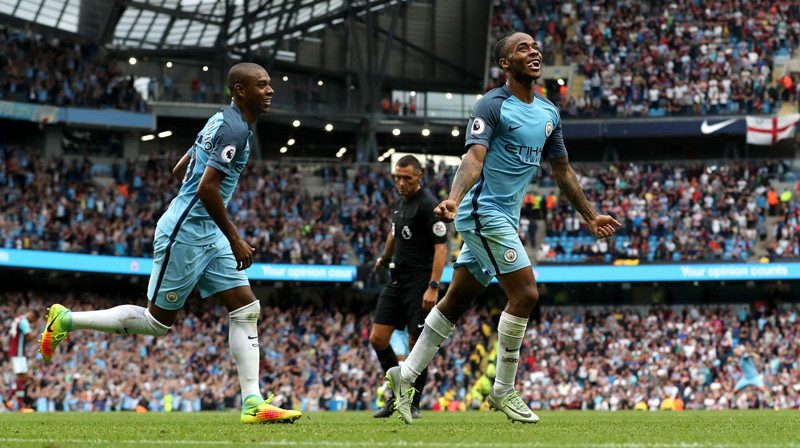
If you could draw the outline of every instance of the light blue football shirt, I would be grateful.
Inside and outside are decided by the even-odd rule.
[[[223,234],[205,209],[197,194],[197,189],[206,166],[210,166],[220,171],[226,175],[220,186],[220,191],[226,208],[231,198],[241,173],[245,168],[249,155],[249,137],[253,134],[237,105],[223,108],[209,119],[189,150],[190,160],[183,182],[177,197],[172,200],[167,210],[157,223],[158,231],[170,236],[170,240],[192,245],[205,245],[213,243]]]
[[[745,353],[740,357],[739,364],[741,370],[745,378],[752,378],[760,376],[755,365],[755,361],[753,357],[749,354]]]
[[[480,178],[460,203],[455,222],[458,231],[480,229],[488,225],[497,225],[506,220],[515,230],[518,226],[522,203],[529,185],[537,173],[543,156],[548,160],[568,156],[564,145],[558,109],[542,95],[535,93],[533,103],[527,104],[513,96],[506,85],[490,91],[476,103],[467,131],[466,148],[478,143],[488,148]]]

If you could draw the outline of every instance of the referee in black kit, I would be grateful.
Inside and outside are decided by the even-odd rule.
[[[446,225],[432,213],[439,202],[428,192],[419,186],[423,175],[420,163],[413,155],[405,155],[396,162],[394,178],[400,199],[394,205],[391,232],[388,237],[383,255],[376,262],[375,269],[390,267],[391,280],[378,298],[374,321],[370,336],[370,342],[384,371],[399,364],[390,342],[390,337],[395,329],[403,330],[407,326],[409,337],[409,349],[413,347],[424,326],[424,319],[439,299],[439,283],[446,258]],[[427,369],[419,375],[414,385],[417,390],[411,407],[413,418],[419,418],[419,403],[422,390],[427,378]],[[394,412],[393,399],[387,397],[385,406],[373,416],[382,419],[389,416]]]

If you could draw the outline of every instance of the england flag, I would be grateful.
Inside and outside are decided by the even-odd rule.
[[[768,118],[763,118],[747,116],[746,121],[747,126],[746,143],[756,145],[765,145],[769,146],[774,145],[780,140],[794,137],[798,122],[800,121],[800,114],[791,114],[778,117]]]

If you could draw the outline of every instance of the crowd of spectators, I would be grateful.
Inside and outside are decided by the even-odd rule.
[[[116,68],[118,62],[104,54],[103,49],[95,43],[77,38],[61,35],[56,37],[29,30],[17,29],[1,26],[0,31],[0,100],[58,106],[69,106],[95,108],[111,108],[141,112],[145,112],[145,103],[141,96],[134,88],[132,78],[125,76]]]
[[[180,187],[170,173],[177,157],[155,157],[135,162],[95,163],[89,158],[47,158],[18,145],[0,145],[0,247],[123,256],[151,257],[153,235],[158,220]],[[301,168],[296,165],[254,160],[249,162],[228,208],[231,217],[243,237],[255,249],[254,258],[256,262],[307,264],[367,264],[381,254],[390,228],[392,208],[396,197],[394,182],[387,167],[380,165],[321,164],[317,172],[308,174],[321,177],[327,188],[310,193],[303,186]],[[454,171],[446,169],[434,173],[433,167],[428,167],[430,187],[440,196],[445,195]]]
[[[525,201],[531,204],[540,203],[541,213],[545,213],[546,237],[536,251],[539,261],[555,261],[614,260],[622,258],[643,259],[651,261],[680,260],[745,260],[751,255],[769,255],[766,248],[754,254],[758,242],[781,240],[781,254],[792,237],[788,230],[794,227],[777,223],[770,236],[767,224],[767,216],[796,216],[798,204],[790,191],[777,192],[770,182],[779,177],[785,166],[776,162],[747,162],[715,165],[701,164],[674,166],[667,164],[613,164],[602,169],[588,165],[575,171],[588,198],[601,212],[611,214],[623,224],[614,237],[602,240],[591,239],[585,224],[564,198],[548,197]],[[535,211],[532,205],[524,210],[531,214]]]
[[[776,191],[773,181],[787,172],[783,163],[766,161],[716,164],[612,164],[604,167],[576,164],[576,173],[587,197],[597,210],[615,216],[623,225],[612,238],[598,240],[591,238],[584,222],[556,188],[544,194],[533,192],[525,196],[518,235],[538,262],[612,262],[621,258],[651,261],[690,261],[745,260],[751,257],[790,258],[800,257],[800,204],[794,191]],[[0,145],[0,247],[123,256],[150,257],[156,222],[180,187],[170,174],[175,157],[152,157],[143,161],[99,164],[88,158],[46,158],[18,145]],[[397,198],[389,166],[377,164],[322,163],[308,166],[251,160],[230,203],[229,212],[241,235],[256,249],[255,261],[271,263],[368,265],[382,253],[390,228],[392,208]],[[446,197],[454,172],[453,167],[426,165],[423,186],[439,199]],[[324,186],[311,192],[303,183],[306,176],[317,177]],[[453,240],[451,262],[457,254],[458,242]],[[537,241],[537,233],[543,225],[545,239]]]
[[[516,388],[534,409],[678,409],[677,399],[685,409],[800,408],[798,311],[795,305],[777,308],[722,306],[715,307],[582,309],[544,307],[530,323],[523,346]],[[165,337],[109,335],[90,331],[75,332],[61,347],[53,363],[43,363],[32,347],[29,354],[32,378],[27,387],[28,405],[37,411],[188,411],[234,409],[240,405],[238,379],[227,345],[227,319],[223,308],[210,299],[185,310]],[[288,308],[264,306],[258,328],[262,353],[261,382],[265,393],[275,393],[277,405],[305,410],[374,410],[382,375],[376,358],[368,343],[370,315],[333,307],[295,304]],[[483,307],[468,312],[432,363],[421,407],[436,410],[487,409],[485,384],[490,384],[496,356],[496,326],[500,309]],[[741,375],[730,349],[744,344],[760,356],[760,367],[772,396],[766,397],[754,390],[733,391],[733,386]],[[14,317],[22,310],[53,300],[52,294],[38,294],[34,300],[17,291],[4,291],[0,327],[5,336]],[[58,299],[77,310],[111,306],[118,303],[89,292],[60,294]],[[3,336],[1,358],[0,391],[7,391],[13,380]],[[45,322],[35,322],[37,332]]]
[[[153,235],[158,220],[180,187],[170,173],[176,158],[152,157],[144,161],[95,164],[88,158],[76,159],[47,158],[16,145],[0,145],[0,247],[123,256],[151,257]],[[255,260],[262,262],[317,264],[347,264],[349,253],[346,246],[351,234],[345,234],[339,216],[339,203],[346,194],[309,196],[301,186],[297,168],[263,161],[250,161],[246,175],[241,177],[237,191],[229,205],[229,212],[243,237],[256,249]]]
[[[708,114],[767,114],[776,112],[782,101],[797,102],[800,91],[797,78],[790,75],[774,82],[775,58],[793,56],[800,40],[800,5],[790,1],[774,1],[720,2],[708,0],[676,0],[645,2],[626,0],[617,2],[570,0],[564,2],[495,0],[491,22],[494,37],[511,30],[526,32],[542,43],[545,64],[575,65],[582,80],[581,95],[570,95],[565,91],[548,93],[569,117],[693,115]],[[505,81],[502,71],[495,66],[492,70],[493,87]]]

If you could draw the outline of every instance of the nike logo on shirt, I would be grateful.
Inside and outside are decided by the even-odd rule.
[[[513,127],[510,125],[509,124],[509,129],[507,130],[512,131],[513,131],[521,127],[523,125],[519,125],[515,127]]]

